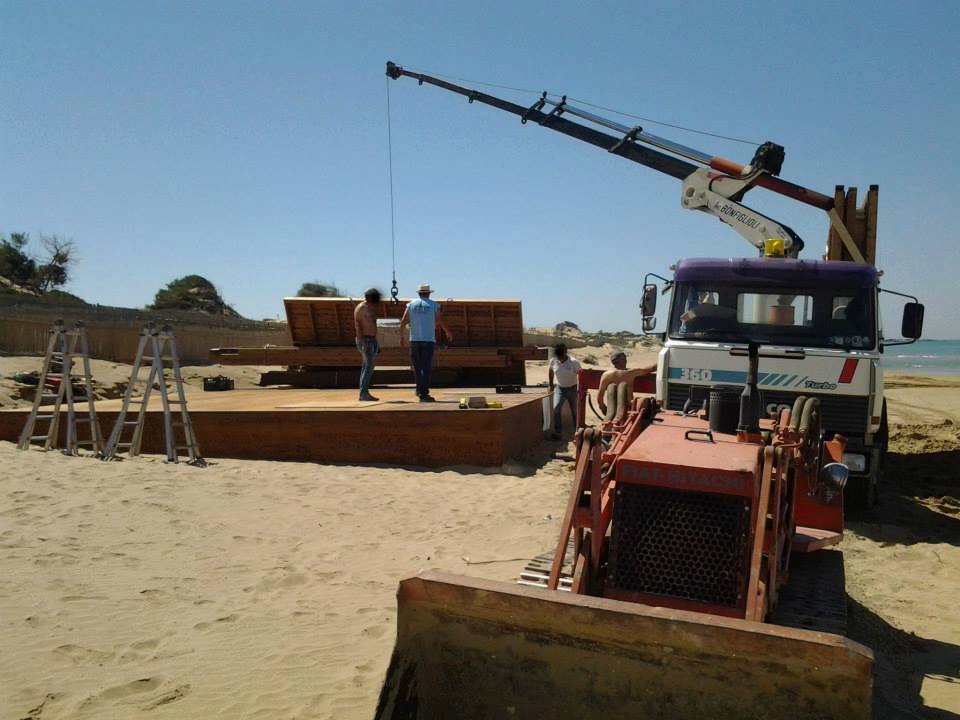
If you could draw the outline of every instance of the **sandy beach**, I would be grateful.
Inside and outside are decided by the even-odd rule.
[[[461,467],[440,470],[216,460],[206,469],[167,464],[152,456],[110,464],[37,451],[22,452],[0,442],[0,632],[0,718],[370,718],[393,643],[396,583],[402,577],[426,567],[511,582],[528,559],[552,547],[571,475],[573,460],[565,443],[546,443],[534,453],[495,470]],[[951,610],[960,588],[960,505],[955,478],[960,459],[960,378],[890,377],[892,436],[889,477],[874,515],[852,520],[844,543],[852,636],[876,651],[877,718],[954,717],[960,713],[960,621]],[[104,391],[125,379],[123,365],[108,363],[93,369]],[[0,395],[4,407],[25,402],[5,379]],[[2,358],[0,372],[6,378],[17,363],[36,367],[37,359]],[[252,383],[256,369],[233,368],[239,379]],[[592,352],[606,366],[604,350],[587,348],[573,353],[582,358]],[[529,379],[538,383],[545,370],[534,366]],[[653,355],[633,353],[632,366]]]

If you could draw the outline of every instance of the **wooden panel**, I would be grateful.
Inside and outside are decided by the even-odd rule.
[[[438,300],[445,320],[458,343],[471,347],[523,346],[523,332],[521,302],[514,300]],[[284,302],[293,343],[297,346],[354,346],[353,321],[353,310],[361,300],[349,298],[285,298]],[[380,318],[400,319],[409,300],[389,301],[380,303]]]
[[[843,251],[841,238],[831,225],[828,236],[826,259],[841,259]],[[844,188],[841,184],[835,187],[834,208],[842,221],[844,217],[845,205],[845,197]]]
[[[857,198],[857,188],[851,187],[847,189],[843,217],[844,223],[850,233],[855,245],[859,245],[856,232]],[[852,257],[844,246],[841,258],[844,260],[852,260]]]
[[[501,348],[500,352],[508,356],[513,361],[526,361],[547,360],[548,357],[546,348],[541,348],[533,346],[526,346],[521,348]]]
[[[865,236],[864,255],[868,263],[876,265],[877,218],[878,210],[878,185],[871,185],[868,191],[864,206],[865,216]]]
[[[268,347],[264,348],[214,348],[209,351],[210,362],[228,365],[249,365],[327,367],[359,367],[362,363],[361,354],[353,347]],[[450,347],[436,349],[434,367],[505,367],[514,359],[545,359],[545,351],[534,348]],[[409,350],[405,348],[383,348],[377,358],[377,366],[409,367]]]

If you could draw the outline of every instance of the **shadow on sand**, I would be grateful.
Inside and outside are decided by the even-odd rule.
[[[890,452],[887,457],[887,467],[878,505],[867,512],[848,513],[847,521],[850,528],[858,534],[884,544],[945,543],[960,546],[960,449],[936,452],[908,454]]]
[[[867,608],[848,596],[848,634],[850,638],[870,647],[875,653],[873,715],[876,720],[903,720],[921,718],[937,720],[960,720],[960,714],[943,709],[924,707],[921,692],[925,679],[932,686],[942,683],[960,683],[960,647],[940,641],[922,638],[894,627]]]

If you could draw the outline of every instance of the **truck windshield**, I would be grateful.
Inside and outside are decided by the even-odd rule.
[[[866,289],[820,288],[780,288],[680,282],[675,286],[669,326],[670,338],[677,339],[734,342],[754,341],[762,343],[813,347],[871,349],[876,346],[874,292]]]

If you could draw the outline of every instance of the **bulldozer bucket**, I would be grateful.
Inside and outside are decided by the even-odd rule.
[[[396,643],[377,708],[376,720],[455,718],[631,718],[836,718],[854,720],[870,718],[873,654],[868,648],[836,635],[438,573],[424,572],[401,581],[398,591],[398,622]]]

